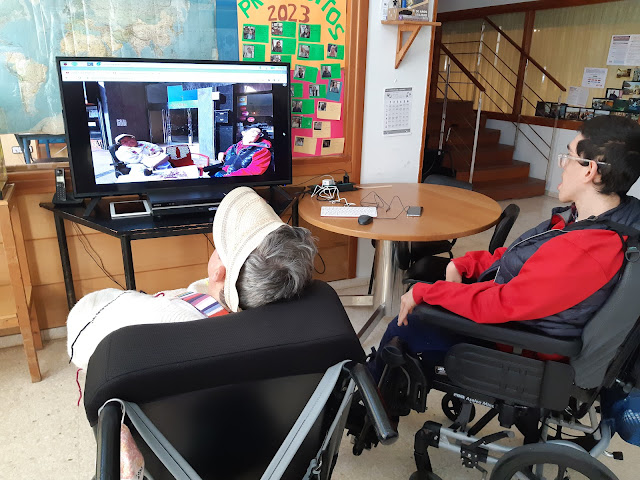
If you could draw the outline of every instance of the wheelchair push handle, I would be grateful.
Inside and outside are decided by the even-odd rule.
[[[363,364],[357,363],[350,363],[345,366],[356,385],[360,393],[363,402],[370,419],[373,424],[377,437],[381,444],[385,445],[389,445],[395,442],[398,437],[398,431],[392,426],[373,379],[369,371]]]

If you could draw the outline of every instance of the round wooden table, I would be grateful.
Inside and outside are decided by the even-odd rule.
[[[479,193],[454,187],[418,183],[394,184],[362,184],[358,190],[350,192],[340,192],[340,196],[356,206],[377,206],[377,216],[369,225],[360,225],[357,218],[333,217],[321,217],[321,206],[337,206],[325,201],[320,201],[317,197],[305,196],[299,203],[298,212],[300,217],[312,225],[336,233],[357,237],[376,239],[373,295],[341,297],[344,306],[378,306],[358,335],[363,342],[381,318],[397,314],[402,290],[402,273],[398,267],[397,254],[398,241],[438,241],[464,237],[486,230],[497,223],[502,211],[498,203],[492,199]],[[423,206],[421,217],[407,217],[405,211],[408,206]]]

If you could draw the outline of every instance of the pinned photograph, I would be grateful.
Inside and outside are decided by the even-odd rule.
[[[278,53],[282,53],[282,40],[277,39],[273,39],[275,40],[272,40],[272,52]]]
[[[321,101],[323,102],[318,102],[318,111],[326,111],[327,106],[327,102]]]
[[[306,38],[306,39],[310,38],[310,26],[307,24],[300,24],[299,29],[299,34],[300,38]]]
[[[270,57],[270,61],[273,62],[281,62],[281,55],[271,55]]]
[[[592,103],[592,108],[596,109],[607,110],[611,110],[613,107],[614,100],[611,100],[607,98],[593,98]]]
[[[329,86],[329,91],[333,93],[339,93],[341,88],[341,84],[342,82],[335,80],[331,80]]]
[[[607,88],[606,91],[605,97],[608,99],[615,100],[619,98],[623,95],[623,93],[622,89],[617,89]]]
[[[624,95],[633,95],[635,96],[640,95],[640,81],[636,82],[630,81],[624,81],[622,86],[623,94]]]
[[[309,85],[309,96],[311,97],[315,97],[319,96],[320,92],[319,85],[313,84],[311,85]]]
[[[271,35],[274,36],[282,36],[283,32],[283,26],[282,22],[272,22],[271,25]]]
[[[338,48],[339,47],[335,44],[328,44],[327,49],[327,57],[336,58],[337,58]]]
[[[300,65],[296,65],[294,72],[293,78],[303,79],[305,75],[306,67]]]
[[[626,111],[630,104],[629,100],[623,99],[618,99],[614,101],[612,110],[622,112]]]
[[[299,116],[293,116],[292,119],[292,125],[291,123],[292,128],[301,128],[301,117]]]
[[[301,44],[299,47],[299,48],[298,56],[301,58],[309,58],[310,50],[310,46],[308,45]]]
[[[567,107],[565,115],[565,119],[570,120],[579,120],[580,118],[580,108],[578,107]]]
[[[629,104],[627,108],[627,111],[632,112],[640,112],[640,98],[633,98],[629,99]]]
[[[245,25],[243,28],[243,40],[255,40],[255,27]]]
[[[580,110],[579,120],[585,121],[594,118],[594,109],[582,108]]]
[[[295,146],[300,146],[300,147],[304,146],[304,137],[295,137]]]
[[[293,100],[292,103],[292,111],[295,112],[301,113],[302,111],[303,104],[302,100]]]
[[[596,109],[595,111],[594,109],[594,116],[601,116],[610,115],[611,112],[608,110],[600,110]]]
[[[317,121],[313,122],[313,129],[316,130],[322,130],[323,124],[324,123],[320,121]]]
[[[295,97],[295,90],[294,85],[290,85],[290,91],[291,97]]]
[[[332,74],[331,66],[329,65],[323,65],[322,67],[321,74],[321,78],[331,78]]]
[[[253,45],[244,45],[243,48],[243,58],[253,59],[254,58],[254,54],[255,48]]]
[[[636,67],[635,69],[634,67],[632,81],[640,81],[640,67]]]
[[[616,77],[617,78],[627,78],[631,77],[631,69],[629,68],[617,68]]]
[[[331,144],[331,140],[327,139],[326,139],[322,141],[322,148],[329,148]]]

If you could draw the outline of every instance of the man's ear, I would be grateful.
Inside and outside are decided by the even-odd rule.
[[[213,273],[212,271],[212,277],[211,275],[210,280],[217,283],[218,282],[223,282],[226,276],[226,269],[224,265],[220,265]]]
[[[587,182],[592,182],[596,183],[599,182],[601,175],[598,169],[598,165],[594,162],[590,162],[584,174],[584,180]]]

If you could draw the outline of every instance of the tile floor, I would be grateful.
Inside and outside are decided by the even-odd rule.
[[[18,346],[0,348],[0,403],[2,410],[0,417],[0,480],[35,479],[90,480],[94,472],[95,442],[81,405],[77,406],[79,394],[76,384],[76,369],[68,363],[65,339],[48,340],[39,356],[44,381],[31,385],[22,348]],[[334,480],[379,479],[407,479],[415,469],[413,458],[413,436],[426,420],[445,422],[440,406],[441,394],[430,393],[427,412],[402,418],[400,425],[400,438],[394,445],[385,447],[380,446],[357,457],[352,455],[349,439],[343,441],[339,460],[333,475]],[[520,216],[508,240],[507,245],[520,234],[545,219],[550,209],[558,204],[558,200],[550,197],[538,197],[515,201],[521,208]],[[434,469],[444,480],[481,479],[480,472],[464,469],[454,454],[436,449],[430,454]],[[602,459],[622,480],[638,478],[632,469],[640,458],[639,450],[615,437],[609,450],[624,451],[625,462]],[[457,241],[454,252],[457,256],[469,250],[487,248],[491,231]],[[335,282],[334,287],[341,293],[362,293],[366,288],[368,279]],[[362,325],[371,312],[365,308],[346,309],[356,329]],[[386,325],[382,322],[364,345],[366,350],[378,342]],[[494,422],[488,429],[498,430],[499,426]],[[510,202],[501,202],[503,208]],[[79,379],[83,382],[83,371]]]

